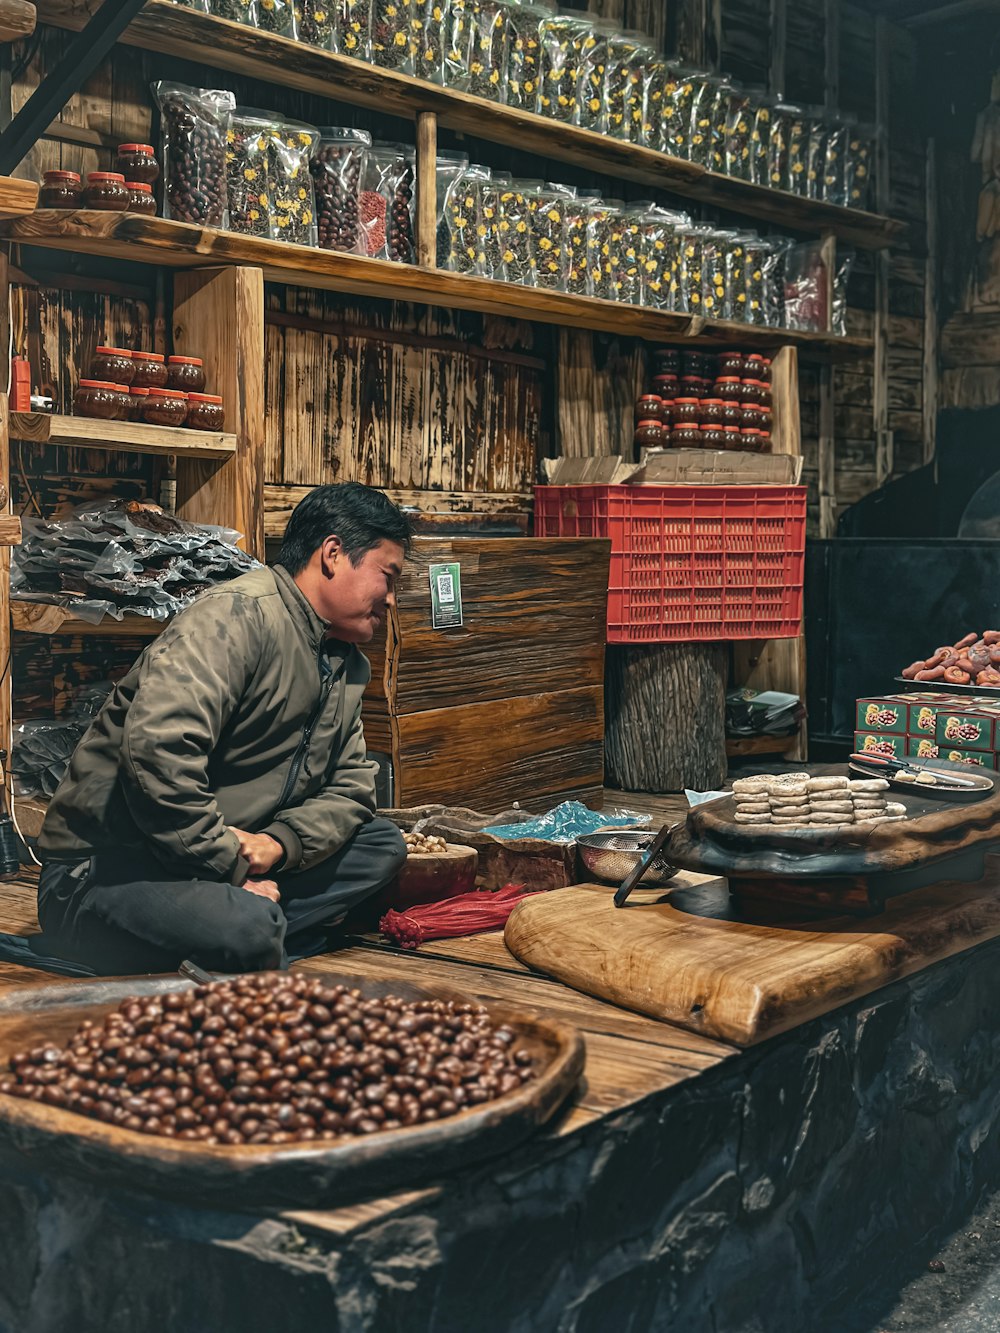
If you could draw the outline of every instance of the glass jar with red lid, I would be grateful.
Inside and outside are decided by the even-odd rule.
[[[757,405],[753,403],[744,403],[740,405],[741,421],[741,429],[752,428],[761,429],[763,422],[763,410]]]
[[[710,379],[715,372],[714,355],[701,351],[691,351],[685,350],[681,359],[682,377],[688,375]]]
[[[761,407],[759,411],[758,421],[762,430],[770,432],[772,428],[773,413],[770,407]]]
[[[79,174],[71,171],[52,170],[45,172],[39,196],[39,208],[50,208],[80,209],[82,200],[82,188]]]
[[[771,361],[760,353],[752,353],[746,359],[746,365],[741,377],[747,379],[751,379],[766,384],[771,383]]]
[[[634,443],[637,449],[648,448],[663,448],[667,442],[668,438],[661,423],[657,420],[642,420],[637,423],[634,435]]]
[[[701,399],[700,408],[700,423],[702,427],[709,425],[721,428],[724,423],[723,418],[724,405],[722,400],[714,398]]]
[[[717,366],[717,376],[722,377],[731,377],[742,378],[745,372],[746,358],[744,353],[740,351],[726,351],[719,354]]]
[[[156,203],[152,193],[152,186],[147,183],[127,180],[126,185],[129,195],[129,201],[127,211],[147,216],[156,216]]]
[[[205,392],[206,380],[202,359],[194,357],[175,355],[167,358],[167,387],[188,392]]]
[[[755,452],[761,452],[761,433],[759,429],[751,427],[752,428],[743,428],[740,433],[740,447],[745,450]]]
[[[145,406],[149,391],[147,386],[133,386],[129,389],[129,405],[128,420],[138,422],[143,420]]]
[[[647,394],[641,396],[636,400],[634,412],[636,425],[641,421],[653,420],[663,422],[663,405],[662,400],[658,395]]]
[[[702,425],[700,432],[700,448],[714,450],[720,450],[726,448],[726,436],[721,426],[713,425]]]
[[[770,430],[762,430],[760,433],[760,452],[772,452],[772,438]]]
[[[97,347],[90,362],[88,378],[96,380],[131,386],[134,378],[135,370],[132,352],[127,349],[102,345]]]
[[[739,431],[743,424],[743,416],[744,410],[741,404],[730,402],[722,402],[722,412],[721,423],[724,428],[733,428]]]
[[[150,388],[143,411],[143,420],[150,424],[172,427],[180,426],[184,422],[188,408],[188,396],[184,391],[168,388]]]
[[[708,377],[686,373],[679,378],[678,395],[685,398],[694,398],[699,400],[709,396],[712,382]]]
[[[738,404],[745,401],[742,392],[741,382],[737,377],[728,376],[717,378],[713,390],[713,396],[723,401]]]
[[[702,433],[699,427],[693,424],[685,424],[674,429],[671,434],[670,441],[673,448],[699,448],[703,447]]]
[[[675,424],[674,410],[676,402],[672,399],[661,399],[661,421],[667,431],[672,430]]]
[[[130,195],[125,185],[125,177],[118,173],[95,172],[88,175],[86,188],[83,195],[83,207],[88,210],[124,212],[128,207]]]
[[[185,426],[190,429],[219,432],[224,428],[224,410],[222,396],[192,392],[188,396],[188,407]]]
[[[760,406],[771,406],[771,392],[770,388],[755,380],[742,380],[742,401]]]
[[[680,352],[678,348],[659,347],[653,349],[652,354],[655,374],[671,374],[675,376],[679,375],[680,369]]]
[[[121,404],[121,395],[113,382],[88,379],[80,379],[74,397],[74,415],[106,420],[117,420]]]
[[[159,175],[159,168],[152,145],[133,143],[120,144],[117,151],[116,171],[122,174],[127,182],[139,182],[151,185],[156,181]]]
[[[673,399],[679,391],[679,376],[674,372],[660,372],[654,378],[652,384],[652,392],[663,399]]]
[[[685,397],[678,397],[674,401],[671,417],[671,422],[674,429],[688,425],[699,427],[701,423],[701,400],[697,398]]]
[[[132,382],[132,387],[159,388],[165,387],[167,382],[167,370],[164,355],[140,351],[132,352],[134,371]]]
[[[737,450],[742,447],[741,440],[742,438],[739,426],[729,424],[723,427],[724,448],[728,450]]]

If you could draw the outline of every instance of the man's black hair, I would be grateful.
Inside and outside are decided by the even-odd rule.
[[[358,566],[368,551],[384,540],[396,543],[409,552],[412,532],[409,518],[380,491],[356,482],[317,486],[297,505],[287,524],[279,554],[279,563],[292,574],[298,574],[327,537],[334,535],[340,538],[344,550],[353,565]]]

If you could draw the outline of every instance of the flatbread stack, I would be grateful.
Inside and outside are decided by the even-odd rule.
[[[733,783],[736,822],[749,826],[767,826],[780,828],[861,826],[867,828],[906,817],[906,809],[902,804],[886,801],[884,794],[889,785],[884,779],[851,780],[846,777],[812,777],[805,772],[776,775],[759,775],[739,779]]]

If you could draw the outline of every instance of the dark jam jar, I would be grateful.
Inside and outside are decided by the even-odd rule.
[[[131,386],[134,378],[135,368],[131,351],[121,348],[101,345],[96,348],[89,367],[89,379]]]
[[[727,444],[726,434],[721,427],[710,425],[703,425],[700,432],[700,443],[698,447],[710,450],[721,450],[726,448]]]
[[[740,433],[740,448],[747,451],[758,452],[762,452],[761,435],[760,430],[755,428],[744,428]]]
[[[724,424],[723,413],[725,406],[721,400],[712,398],[701,400],[700,409],[700,423],[703,427],[709,425],[715,426],[721,429]]]
[[[678,397],[674,402],[672,413],[672,425],[675,430],[683,426],[691,425],[697,427],[701,425],[701,405],[700,400],[696,398]]]
[[[679,375],[680,369],[680,350],[675,348],[655,348],[652,353],[654,370],[654,375],[665,374]]]
[[[76,172],[58,170],[44,172],[43,182],[39,196],[39,208],[53,208],[76,209],[81,208],[82,192],[80,177]]]
[[[764,384],[771,384],[771,361],[760,353],[755,353],[747,356],[745,367],[740,373],[742,378],[757,381]]]
[[[673,399],[679,391],[679,376],[673,372],[659,372],[654,378],[652,384],[652,393],[657,395],[662,399]]]
[[[687,424],[674,429],[670,438],[670,444],[676,448],[692,448],[696,449],[704,447],[701,429],[694,425]]]
[[[74,398],[74,414],[81,416],[109,420],[117,419],[120,406],[120,395],[115,385],[110,382],[86,379],[80,380]]]
[[[721,424],[725,430],[731,428],[739,431],[743,424],[744,409],[740,404],[729,402],[722,402]]]
[[[682,358],[682,376],[694,376],[698,378],[710,379],[715,373],[715,358],[713,354],[694,351],[684,351]]]
[[[649,394],[639,397],[635,404],[635,421],[637,425],[641,421],[649,421],[654,420],[663,423],[663,400],[657,395]]]
[[[152,353],[137,351],[132,354],[134,369],[132,387],[159,388],[165,387],[167,382],[167,370],[164,356]]]
[[[159,177],[159,167],[155,157],[153,147],[146,144],[128,143],[118,146],[116,171],[122,174],[127,182],[140,182],[152,185]]]
[[[642,420],[637,423],[634,435],[634,443],[637,448],[663,448],[669,441],[668,433],[664,431],[662,424],[656,420]]]
[[[184,422],[188,408],[187,393],[170,388],[165,389],[150,389],[147,398],[143,413],[143,420],[150,424],[172,427],[180,426]]]
[[[734,377],[720,377],[715,383],[713,390],[713,396],[718,398],[725,402],[737,404],[748,401],[743,397],[741,381]]]
[[[221,396],[196,393],[191,393],[188,397],[188,407],[185,426],[190,429],[218,432],[223,430],[225,420],[223,402]]]
[[[188,392],[204,392],[206,383],[205,373],[202,360],[198,358],[174,355],[167,358],[167,387]]]
[[[679,396],[686,398],[693,398],[698,400],[709,397],[712,381],[707,377],[685,373],[680,380],[678,391]]]
[[[755,404],[744,404],[740,406],[741,420],[741,429],[751,429],[762,430],[764,423],[764,414],[762,409]]]
[[[757,381],[753,380],[743,380],[741,383],[741,402],[748,404],[752,404],[758,406],[763,406],[762,398],[764,393],[764,386]]]
[[[116,173],[90,173],[87,178],[87,184],[83,197],[83,207],[88,210],[103,211],[126,211],[129,203],[129,193],[125,186],[124,176]]]
[[[661,399],[661,420],[666,430],[672,430],[675,423],[675,403],[673,399]]]
[[[723,428],[724,444],[724,448],[728,450],[738,450],[742,447],[742,437],[739,427],[734,425],[727,425]]]
[[[143,182],[127,181],[126,185],[129,195],[129,202],[127,211],[148,216],[156,216],[156,204],[152,192],[152,185]]]
[[[746,357],[744,353],[739,351],[728,351],[719,354],[717,366],[717,377],[731,377],[742,378],[745,372]]]
[[[128,419],[133,422],[143,421],[145,407],[149,391],[148,387],[137,387],[133,385],[129,392],[129,408]]]

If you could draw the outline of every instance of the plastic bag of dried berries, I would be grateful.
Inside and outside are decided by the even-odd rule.
[[[576,113],[577,87],[586,45],[593,41],[594,18],[580,11],[564,10],[542,19],[539,30],[540,44],[539,86],[535,110],[540,114],[565,123],[573,123]]]
[[[436,264],[438,268],[450,269],[452,259],[452,230],[449,217],[449,199],[458,183],[471,166],[467,154],[451,150],[439,150],[435,162],[436,203]]]
[[[588,295],[604,299],[614,299],[614,287],[613,276],[620,263],[621,227],[621,214],[625,207],[622,200],[596,200],[589,212],[587,223],[587,245]]]
[[[332,49],[339,53],[366,61],[370,59],[370,40],[372,17],[372,0],[329,0],[332,7]]]
[[[573,187],[545,182],[541,187],[525,192],[529,227],[529,247],[532,283],[536,287],[563,291],[566,287],[566,215],[575,195]]]
[[[468,79],[464,89],[474,95],[493,102],[502,103],[506,101],[509,51],[509,18],[512,5],[509,0],[473,0],[471,20],[471,36]]]
[[[588,295],[588,254],[587,241],[589,220],[593,211],[601,206],[601,196],[598,190],[581,190],[573,197],[567,200],[565,211],[565,257],[566,291],[576,295]]]
[[[418,76],[432,82],[441,83],[444,77],[444,67],[445,51],[450,39],[451,0],[413,0],[411,20],[413,63],[413,71]]]
[[[485,235],[484,196],[489,186],[491,174],[488,168],[472,163],[453,181],[444,202],[444,211],[439,226],[447,240],[446,268],[453,272],[469,274],[479,272],[486,256],[482,249],[482,240]]]
[[[371,136],[364,130],[330,127],[320,129],[320,140],[310,162],[316,201],[317,225],[317,243],[319,248],[361,254],[366,253],[360,220],[359,199],[367,151],[371,144]]]
[[[227,137],[228,230],[267,240],[271,235],[270,159],[272,137],[277,132],[278,121],[266,112],[237,106],[233,111]]]
[[[509,10],[508,20],[507,90],[506,105],[533,112],[536,108],[540,61],[540,24],[554,13],[550,6],[538,3],[521,3],[516,0]]]
[[[364,187],[359,196],[359,206],[363,251],[368,256],[409,263],[414,262],[415,252],[413,224],[414,173],[413,150],[397,144],[376,144],[367,152],[364,174]]]
[[[500,195],[503,277],[504,281],[527,285],[532,285],[531,251],[529,228],[528,197],[531,192],[542,187],[542,181],[528,181],[515,179]]]
[[[641,32],[627,31],[613,34],[609,39],[607,51],[606,104],[605,130],[613,137],[639,143],[641,138],[643,121],[643,95],[644,75],[647,64],[655,63],[656,53],[649,38]]]
[[[209,0],[209,12],[214,16],[251,26],[257,26],[257,0]]]
[[[152,91],[161,116],[163,178],[164,182],[164,217],[198,225],[225,228],[228,221],[227,165],[227,138],[236,98],[229,91],[200,89],[172,82],[160,81],[153,84]]]
[[[289,0],[257,0],[257,29],[270,34],[284,36],[294,39],[296,35],[293,8]]]
[[[377,66],[408,74],[413,72],[413,63],[411,43],[411,31],[412,9],[411,0],[372,0],[370,40],[370,61]]]
[[[315,246],[317,242],[316,211],[310,160],[320,137],[317,127],[294,121],[279,121],[272,136],[270,162],[270,213],[272,238],[298,244]]]

